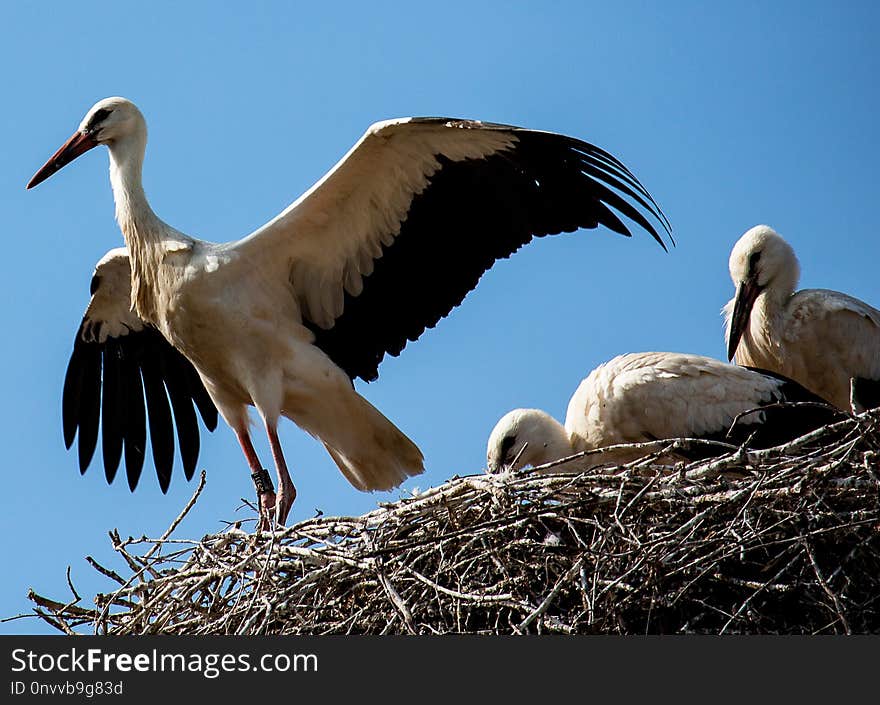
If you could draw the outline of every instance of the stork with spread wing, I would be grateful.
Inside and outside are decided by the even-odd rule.
[[[360,490],[386,490],[423,471],[423,456],[415,444],[354,389],[353,379],[373,380],[385,354],[395,355],[457,306],[497,259],[507,257],[534,237],[603,226],[629,236],[626,219],[638,224],[665,247],[657,228],[670,234],[669,224],[648,192],[622,163],[602,149],[568,136],[476,121],[441,118],[407,118],[376,123],[324,177],[276,218],[242,240],[219,245],[187,236],[158,219],[146,199],[141,178],[147,135],[145,120],[136,106],[124,98],[107,98],[91,107],[75,133],[27,184],[30,189],[86,151],[101,144],[108,146],[117,218],[130,256],[132,310],[192,363],[218,410],[237,435],[253,475],[262,487],[260,528],[269,528],[271,509],[283,524],[296,495],[277,434],[278,419],[284,415],[322,442],[349,482]],[[265,425],[278,477],[277,496],[250,442],[247,407],[255,406]]]

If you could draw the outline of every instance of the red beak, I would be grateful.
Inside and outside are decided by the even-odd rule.
[[[36,173],[29,182],[26,188],[30,189],[48,178],[67,164],[82,154],[98,145],[97,141],[92,137],[77,130],[65,143]]]

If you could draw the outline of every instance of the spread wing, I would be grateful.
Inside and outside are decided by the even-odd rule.
[[[162,492],[169,487],[174,457],[174,429],[176,425],[184,473],[188,480],[192,477],[198,458],[200,439],[195,407],[209,431],[217,427],[217,412],[193,366],[157,330],[146,324],[130,310],[130,268],[127,251],[122,247],[109,252],[97,265],[91,284],[91,299],[76,336],[64,383],[62,409],[64,440],[68,450],[79,434],[78,451],[80,472],[84,473],[90,463],[97,444],[100,426],[105,474],[109,483],[114,479],[123,451],[129,488],[135,490],[144,464],[148,419],[153,458]]]
[[[385,353],[395,355],[457,306],[497,259],[507,257],[533,238],[601,225],[629,237],[628,220],[642,227],[666,249],[658,230],[672,236],[667,220],[642,184],[618,159],[594,145],[566,136],[503,125],[444,118],[407,118],[374,124],[339,163],[289,208],[249,237],[231,245],[245,265],[290,282],[306,324],[314,331],[315,343],[354,379],[374,380]]]

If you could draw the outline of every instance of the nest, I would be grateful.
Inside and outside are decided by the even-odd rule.
[[[84,607],[72,583],[73,600],[59,601],[31,593],[37,615],[64,633],[87,630],[102,634],[203,634],[680,633],[878,633],[880,622],[880,416],[870,412],[820,429],[782,447],[753,452],[734,448],[712,461],[661,463],[682,441],[660,441],[637,446],[645,457],[627,465],[589,470],[577,475],[552,473],[552,465],[533,472],[461,477],[358,517],[317,517],[271,534],[249,534],[238,524],[197,541],[172,538],[174,528],[199,495],[205,475],[188,507],[161,539],[124,539],[111,531],[113,546],[131,570],[125,577],[88,559],[114,586],[96,597],[94,607]]]

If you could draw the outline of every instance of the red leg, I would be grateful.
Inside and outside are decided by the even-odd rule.
[[[278,492],[275,504],[275,517],[279,526],[284,524],[296,496],[296,490],[292,482],[282,450],[275,426],[267,423],[266,428],[278,478]]]
[[[258,493],[258,497],[260,517],[257,527],[257,531],[267,531],[271,529],[272,523],[272,511],[275,507],[276,503],[276,493],[271,492]],[[246,429],[237,429],[236,434],[248,463],[252,473],[262,473],[263,469]]]

